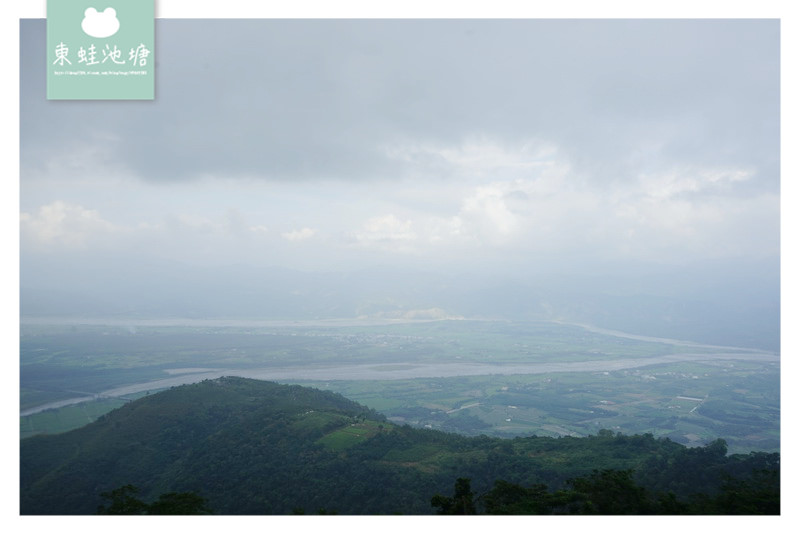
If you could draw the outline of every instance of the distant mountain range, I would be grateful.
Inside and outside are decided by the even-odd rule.
[[[21,312],[24,317],[205,318],[225,318],[282,320],[363,318],[457,318],[527,320],[559,320],[583,323],[644,335],[682,339],[711,344],[778,350],[780,343],[780,293],[778,277],[768,278],[754,272],[724,272],[724,264],[702,269],[655,269],[646,273],[606,267],[589,275],[571,276],[568,272],[524,278],[373,267],[353,272],[304,272],[280,268],[233,267],[222,269],[160,265],[122,264],[113,269],[64,264],[58,278],[23,264],[21,268]]]

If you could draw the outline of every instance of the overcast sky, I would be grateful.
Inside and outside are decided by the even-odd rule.
[[[779,23],[775,20],[570,20],[350,21],[156,20],[156,100],[147,102],[47,101],[45,97],[45,21],[23,21],[21,28],[21,285],[40,283],[25,272],[53,273],[68,260],[100,265],[117,261],[219,267],[238,264],[330,271],[381,265],[438,270],[556,271],[606,264],[657,265],[727,264],[731,270],[754,261],[777,269],[780,251],[779,100]]]

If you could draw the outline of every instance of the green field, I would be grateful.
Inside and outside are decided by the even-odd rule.
[[[43,433],[59,433],[80,427],[96,420],[104,414],[123,405],[131,400],[144,395],[145,394],[127,395],[125,399],[119,398],[107,398],[97,399],[55,409],[49,409],[42,412],[20,418],[20,434],[21,438]]]
[[[384,425],[372,420],[365,420],[358,422],[354,422],[347,426],[327,434],[317,441],[329,450],[340,451],[351,447],[365,440],[386,429]]]
[[[119,386],[147,383],[185,373],[210,371],[243,372],[274,369],[297,369],[371,365],[371,379],[286,379],[282,380],[332,390],[382,412],[395,422],[474,435],[591,435],[604,428],[627,434],[648,432],[687,444],[702,444],[718,437],[726,438],[732,451],[778,451],[780,430],[780,359],[764,352],[725,348],[731,359],[703,357],[721,348],[623,337],[589,331],[581,327],[548,322],[436,321],[363,326],[291,325],[255,327],[183,326],[73,326],[23,325],[21,339],[21,405],[23,410],[80,396],[97,395]],[[419,366],[488,363],[499,365],[570,363],[593,362],[609,370],[502,375],[495,374],[434,378],[398,379],[396,374]],[[121,405],[124,399],[104,399],[21,417],[21,437],[43,432],[60,432],[80,426]],[[358,439],[359,429],[333,436],[327,446],[345,446]],[[630,359],[653,361],[652,365],[616,370],[612,363]],[[693,353],[692,361],[664,363],[658,357]]]
[[[385,414],[394,422],[419,427],[451,430],[470,435],[514,436],[534,434],[542,436],[583,436],[596,434],[599,429],[609,429],[626,434],[649,433],[689,445],[705,443],[719,437],[725,438],[733,451],[777,451],[779,447],[780,412],[779,371],[777,365],[764,365],[742,362],[660,365],[624,371],[508,376],[483,376],[402,381],[302,382],[304,384],[335,391]]]

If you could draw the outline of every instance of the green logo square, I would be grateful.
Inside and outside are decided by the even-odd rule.
[[[154,99],[154,0],[47,0],[47,99],[89,100],[93,99],[112,100],[139,100]]]

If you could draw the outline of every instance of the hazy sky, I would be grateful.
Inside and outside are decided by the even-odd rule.
[[[779,99],[779,24],[777,20],[385,20],[256,21],[159,19],[156,24],[156,101],[147,102],[70,102],[45,100],[45,21],[23,21],[21,28],[21,284],[40,282],[25,272],[53,273],[69,260],[95,265],[135,262],[176,265],[175,269],[239,264],[331,271],[386,265],[438,270],[503,269],[505,273],[590,268],[597,264],[686,265],[711,261],[736,266],[753,260],[777,267],[780,252]]]

